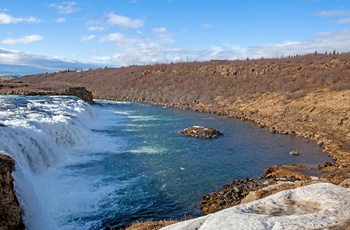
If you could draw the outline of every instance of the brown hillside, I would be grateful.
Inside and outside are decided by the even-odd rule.
[[[201,102],[208,103],[213,102],[218,97],[225,98],[241,96],[249,96],[271,92],[275,92],[289,98],[297,98],[319,89],[339,90],[350,89],[349,75],[350,71],[350,53],[338,55],[308,55],[290,58],[278,59],[265,59],[246,61],[219,61],[164,64],[145,66],[135,66],[120,68],[93,70],[81,72],[64,72],[60,73],[36,75],[21,78],[25,83],[49,87],[59,85],[70,85],[83,86],[95,93],[96,98],[124,100],[132,100],[189,104]]]
[[[339,164],[340,168],[333,167],[333,172],[327,176],[334,182],[338,183],[346,177],[350,177],[346,172],[350,172],[350,53],[334,55],[313,54],[288,58],[235,61],[217,61],[165,64],[111,68],[78,72],[67,71],[59,73],[34,75],[22,77],[21,81],[25,84],[36,87],[83,86],[93,92],[94,98],[103,99],[136,101],[177,107],[215,113],[253,121],[263,127],[267,127],[273,132],[297,135],[314,140],[326,150]],[[338,176],[337,170],[342,171]]]

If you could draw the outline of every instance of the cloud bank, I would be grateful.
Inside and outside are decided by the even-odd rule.
[[[252,59],[266,58],[285,57],[289,55],[298,55],[317,52],[320,53],[336,51],[341,52],[349,51],[350,43],[350,30],[343,30],[343,31],[320,33],[315,35],[308,40],[299,42],[287,41],[282,43],[263,46],[257,46],[243,47],[227,43],[223,45],[213,45],[206,49],[188,49],[177,47],[172,44],[134,38],[129,38],[120,33],[113,33],[100,38],[99,42],[114,42],[119,47],[119,51],[107,56],[98,56],[100,50],[93,50],[89,53],[94,61],[88,62],[79,61],[47,56],[0,48],[0,62],[2,66],[2,71],[6,70],[5,66],[15,66],[17,72],[26,69],[28,73],[49,72],[53,72],[66,69],[81,68],[85,69],[108,66],[113,67],[141,64],[166,63],[182,61],[232,60],[249,58]],[[93,34],[81,38],[81,42],[86,42],[96,38]],[[22,38],[15,40],[7,40],[7,42],[19,42],[30,41]],[[153,32],[164,32],[167,30],[161,29],[157,29]],[[36,40],[34,35],[31,40]],[[8,74],[3,71],[1,74]],[[30,68],[33,70],[28,72]]]
[[[273,44],[265,46],[259,46],[243,47],[232,44],[218,45],[213,45],[207,49],[187,49],[176,47],[172,45],[159,43],[151,40],[142,40],[134,38],[128,38],[124,35],[119,33],[113,33],[100,38],[100,42],[114,42],[119,46],[120,50],[112,55],[106,56],[98,56],[99,51],[94,50],[90,52],[94,61],[86,62],[47,56],[0,48],[0,60],[1,70],[0,75],[13,73],[17,74],[22,72],[29,73],[54,72],[61,70],[79,68],[87,69],[107,66],[112,67],[125,66],[137,64],[170,63],[170,62],[187,61],[226,60],[244,59],[248,58],[253,59],[266,58],[285,57],[289,55],[298,55],[317,52],[331,52],[334,50],[341,52],[349,51],[350,43],[350,30],[345,30],[341,31],[315,34],[310,40],[299,42],[295,42],[289,41],[278,44]],[[81,39],[82,43],[88,41],[94,38],[92,34]],[[159,32],[166,32],[162,28]]]
[[[81,62],[75,60],[71,60],[57,57],[53,57],[24,52],[19,51],[0,48],[0,75],[19,75],[39,73],[49,72],[54,72],[62,70],[80,68],[84,69],[101,67],[101,65],[95,63]]]

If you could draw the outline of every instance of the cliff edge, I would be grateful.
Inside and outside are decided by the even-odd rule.
[[[94,103],[93,102],[93,96],[91,91],[89,91],[84,87],[65,86],[45,87],[40,87],[32,86],[25,84],[21,81],[17,81],[3,80],[0,79],[0,94],[13,95],[33,96],[40,95],[64,95],[75,96],[90,104]]]

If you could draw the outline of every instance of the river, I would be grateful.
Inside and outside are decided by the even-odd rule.
[[[220,188],[224,184],[236,179],[263,176],[264,167],[285,164],[303,164],[315,168],[319,164],[331,159],[314,143],[298,137],[271,133],[248,122],[216,115],[137,103],[98,101],[93,105],[89,105],[75,97],[45,96],[38,97],[0,96],[0,151],[13,157],[16,162],[16,169],[14,173],[16,194],[24,211],[24,219],[28,229],[103,229],[110,226],[125,226],[137,220],[195,217],[200,215],[199,202],[202,196]],[[215,127],[225,135],[212,140],[203,140],[186,137],[176,131],[194,125]],[[298,156],[291,156],[289,152],[297,148],[302,153]]]

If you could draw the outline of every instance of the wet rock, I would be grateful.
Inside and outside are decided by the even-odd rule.
[[[222,135],[224,134],[215,129],[210,127],[198,126],[193,126],[182,130],[180,130],[177,132],[187,136],[194,137],[202,139],[210,139],[217,138]]]
[[[324,168],[329,167],[334,165],[330,162],[325,162],[319,165],[318,166],[319,170],[320,169]]]
[[[0,230],[20,230],[25,229],[21,214],[21,209],[18,202],[14,192],[13,179],[11,174],[15,166],[15,162],[8,156],[0,152]]]

